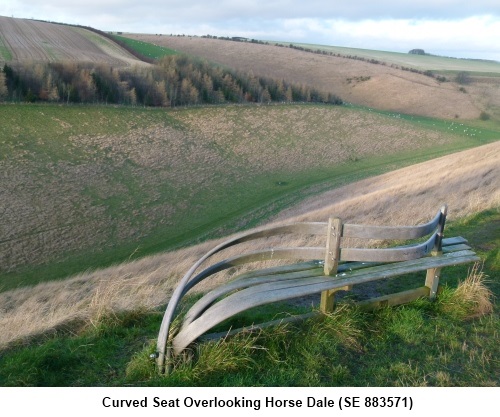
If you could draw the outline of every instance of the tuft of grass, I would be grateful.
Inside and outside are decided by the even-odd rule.
[[[440,293],[438,299],[438,310],[458,320],[465,320],[489,314],[493,312],[494,302],[494,296],[491,290],[487,286],[487,277],[481,268],[480,263],[475,263],[469,272],[465,280],[461,281],[455,289],[451,289],[447,286]]]

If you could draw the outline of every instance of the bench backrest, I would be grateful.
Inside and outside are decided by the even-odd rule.
[[[342,224],[339,218],[330,218],[328,225],[328,234],[325,261],[325,274],[330,275],[336,271],[336,264],[340,261],[381,262],[397,262],[420,258],[433,251],[437,252],[441,251],[442,240],[447,211],[447,206],[443,205],[434,218],[427,223],[415,226],[376,226],[349,224]],[[343,243],[349,238],[354,239],[389,240],[400,241],[417,239],[428,236],[426,241],[416,244],[399,246],[379,249],[369,248],[344,247]]]

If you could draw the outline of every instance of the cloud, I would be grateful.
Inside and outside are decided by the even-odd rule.
[[[332,2],[321,0],[258,0],[241,2],[232,0],[187,0],[183,1],[173,0],[87,0],[83,2],[69,2],[65,0],[3,0],[0,6],[0,13],[22,13],[24,17],[48,12],[62,16],[81,18],[104,15],[111,15],[128,20],[132,18],[146,26],[150,17],[170,23],[180,20],[207,24],[234,19],[255,20],[295,19],[302,18],[341,19],[354,21],[368,19],[459,19],[477,15],[491,15],[500,16],[500,2],[496,0],[421,0],[417,1],[393,0],[344,0]]]

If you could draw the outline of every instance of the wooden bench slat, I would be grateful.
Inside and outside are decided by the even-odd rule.
[[[320,247],[286,247],[284,248],[276,248],[253,251],[243,255],[238,255],[227,259],[217,263],[204,270],[197,275],[193,277],[185,284],[183,294],[190,290],[195,285],[209,276],[232,267],[239,266],[249,263],[271,260],[293,259],[298,260],[310,259],[314,260],[322,257],[324,253],[325,249]]]
[[[236,279],[241,279],[252,278],[262,276],[285,273],[290,272],[298,272],[306,270],[313,269],[317,268],[323,265],[323,261],[314,260],[314,261],[301,262],[292,264],[282,265],[261,269],[254,270],[245,272],[239,275]]]
[[[183,319],[185,324],[188,324],[197,318],[212,304],[219,298],[231,292],[252,286],[275,281],[284,281],[291,279],[319,276],[323,275],[323,271],[322,262],[315,261],[298,264],[301,267],[297,269],[292,265],[287,265],[256,271],[259,273],[245,273],[238,276],[233,280],[218,287],[210,291],[206,294],[191,307]],[[350,262],[339,265],[337,273],[379,265],[374,263],[354,262]]]
[[[289,272],[281,274],[274,274],[256,277],[247,277],[244,279],[237,279],[216,288],[206,294],[192,306],[186,314],[183,320],[186,325],[196,319],[219,298],[232,292],[253,286],[278,281],[282,282],[289,280],[319,276],[323,276],[323,268],[315,266],[317,268],[301,271]]]
[[[381,240],[405,240],[416,239],[428,235],[437,228],[441,215],[441,211],[439,211],[434,218],[430,221],[428,223],[416,226],[372,226],[352,224],[344,224],[342,236],[348,238],[374,239]]]
[[[458,244],[447,246],[443,246],[442,250],[444,254],[445,253],[455,252],[457,251],[470,250],[471,248],[469,245],[465,244],[461,243],[463,244]]]
[[[460,236],[456,236],[458,237],[446,238],[444,238],[442,242],[442,245],[445,246],[449,246],[458,244],[467,243],[467,240],[464,238]]]
[[[428,240],[419,244],[389,248],[376,249],[368,248],[342,248],[340,251],[340,259],[346,261],[384,262],[396,262],[419,258],[425,256],[433,250],[436,237],[436,233],[434,233]]]

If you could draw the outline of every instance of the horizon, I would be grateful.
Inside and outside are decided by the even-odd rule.
[[[6,16],[0,15],[0,17],[37,21],[47,23],[81,27],[85,28],[86,27],[104,32],[113,33],[153,35],[158,35],[178,37],[180,36],[191,37],[204,37],[211,36],[218,39],[239,38],[250,40],[255,40],[261,42],[283,43],[299,45],[308,45],[317,47],[319,46],[358,50],[363,51],[375,51],[406,55],[409,51],[404,52],[386,49],[377,49],[362,47],[355,47],[342,45],[326,44],[303,42],[298,42],[287,39],[283,40],[269,39],[260,39],[250,38],[233,34],[229,35],[220,35],[220,36],[208,34],[198,35],[199,34],[169,33],[136,32],[122,31],[118,31],[106,30],[88,25],[79,24],[33,18]],[[500,63],[500,59],[479,58],[452,56],[431,53],[424,49],[425,52],[424,56],[477,61],[484,61],[496,63]],[[424,48],[413,48],[416,49],[422,49]]]

